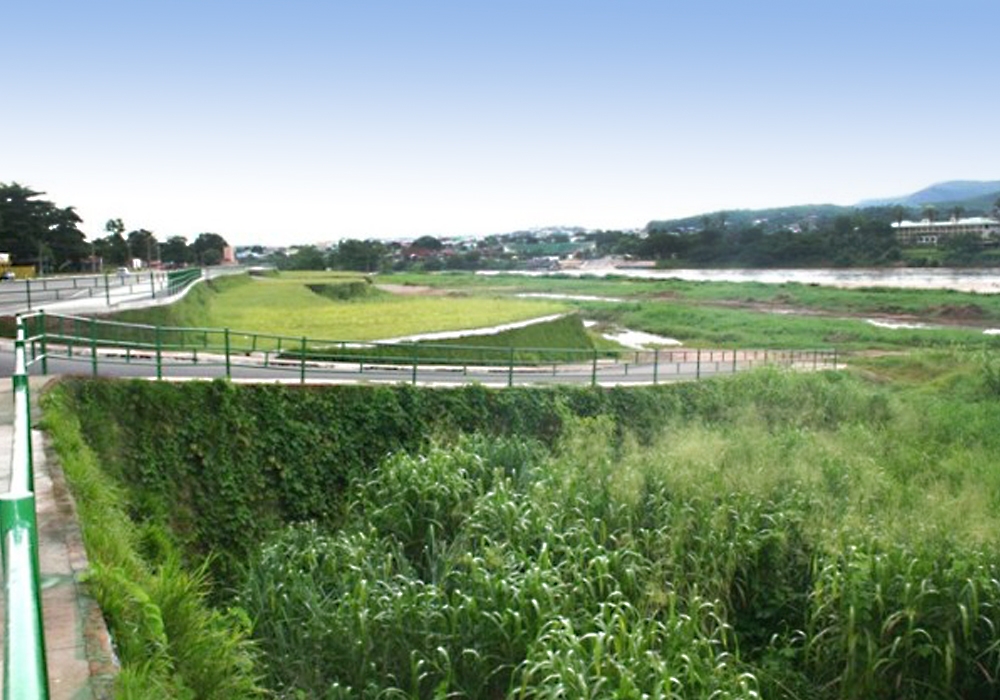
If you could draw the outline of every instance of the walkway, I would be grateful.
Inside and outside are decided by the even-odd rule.
[[[110,697],[115,670],[109,636],[100,610],[80,582],[88,566],[72,498],[67,488],[62,470],[47,448],[45,434],[35,429],[32,436],[34,463],[34,478],[39,535],[40,565],[43,590],[43,607],[50,700],[99,700]],[[0,487],[8,483],[13,432],[13,390],[9,379],[0,383]],[[32,377],[30,381],[34,420],[38,419],[37,398],[48,378]],[[0,649],[3,641],[4,626],[0,624]],[[3,599],[0,595],[0,622],[3,617]],[[0,685],[3,679],[0,667]]]

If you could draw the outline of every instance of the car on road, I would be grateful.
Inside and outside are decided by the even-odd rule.
[[[130,270],[126,267],[118,267],[116,273],[120,278],[124,278],[130,275]]]
[[[7,281],[16,279],[16,273],[12,270],[5,270],[0,276],[0,281]]]

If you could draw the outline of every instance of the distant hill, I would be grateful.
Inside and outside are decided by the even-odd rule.
[[[863,208],[878,206],[902,205],[908,207],[959,205],[969,208],[990,208],[1000,193],[1000,181],[967,181],[961,180],[938,183],[914,193],[897,197],[862,201],[857,206]]]
[[[850,214],[858,209],[883,210],[870,212],[875,216],[894,218],[890,208],[900,205],[911,210],[906,216],[917,217],[923,207],[930,205],[945,213],[955,207],[962,207],[965,216],[985,215],[991,213],[1000,195],[1000,181],[952,181],[939,183],[914,193],[892,198],[865,200],[853,206],[840,206],[828,204],[801,205],[755,210],[727,210],[678,219],[649,221],[646,231],[688,231],[701,230],[707,221],[717,225],[723,220],[727,228],[739,228],[759,224],[766,232],[790,227],[808,229],[842,214]]]
[[[724,221],[727,228],[742,228],[758,224],[762,225],[765,230],[773,230],[798,225],[804,225],[852,211],[854,207],[845,207],[829,204],[818,204],[814,205],[801,205],[754,210],[728,210],[678,219],[666,220],[653,220],[646,225],[646,231],[673,231],[700,230],[708,220],[717,225]]]

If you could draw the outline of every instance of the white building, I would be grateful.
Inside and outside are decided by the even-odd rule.
[[[971,234],[978,236],[984,243],[1000,241],[1000,221],[986,217],[971,217],[973,218],[953,219],[945,221],[931,221],[927,219],[917,222],[905,221],[892,223],[897,239],[902,246],[936,246],[947,238],[960,235]]]

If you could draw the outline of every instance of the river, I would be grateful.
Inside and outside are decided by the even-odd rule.
[[[527,271],[515,273],[536,276],[555,274],[577,276],[616,276],[652,279],[675,279],[694,281],[756,282],[768,284],[797,283],[846,288],[879,287],[915,289],[947,289],[966,292],[987,293],[1000,293],[1000,269],[937,268],[763,269],[659,269],[586,265],[580,268],[548,272]],[[499,274],[486,271],[478,274]]]

